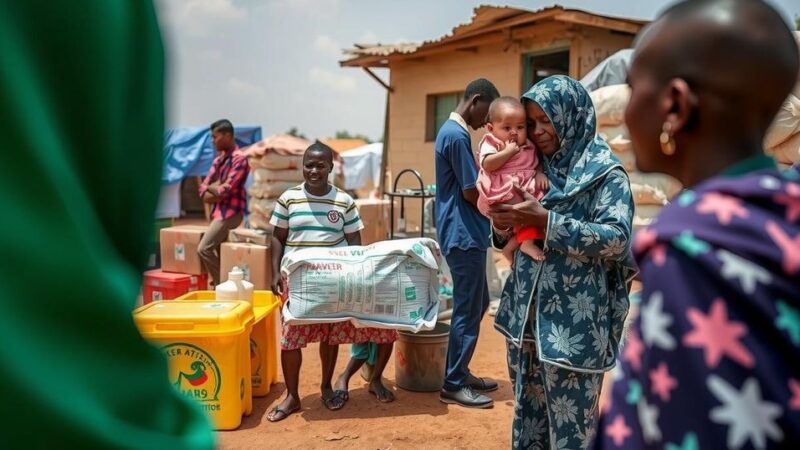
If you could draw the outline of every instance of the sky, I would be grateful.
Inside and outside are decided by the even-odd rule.
[[[554,5],[553,2],[535,0],[492,3],[488,1],[444,0],[155,0],[167,52],[167,114],[169,127],[204,126],[224,116],[237,125],[261,125],[264,136],[284,132],[294,127],[310,138],[332,137],[338,129],[366,135],[374,140],[382,137],[386,94],[384,88],[358,68],[340,68],[338,62],[345,58],[341,50],[357,43],[378,43],[421,42],[448,34],[454,26],[470,21],[474,7],[483,4],[505,5],[534,10]],[[601,14],[650,19],[673,1],[641,0],[576,0],[559,2],[561,6],[582,9]],[[800,3],[796,0],[771,0],[788,21],[800,14]],[[388,70],[375,70],[384,80],[388,79]]]

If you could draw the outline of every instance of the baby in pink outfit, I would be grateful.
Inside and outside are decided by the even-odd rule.
[[[523,201],[516,188],[528,192],[539,200],[550,186],[547,178],[539,167],[539,158],[533,143],[527,139],[526,115],[524,107],[519,100],[513,97],[500,97],[490,105],[489,112],[488,132],[482,139],[479,145],[480,152],[477,159],[480,169],[476,187],[479,193],[478,207],[482,214],[488,216],[491,205],[498,203],[516,203]],[[535,260],[544,260],[543,250],[535,244],[533,240],[545,238],[543,231],[529,226],[514,229],[515,235],[503,249],[503,254],[509,261],[513,261],[513,252],[518,248]]]

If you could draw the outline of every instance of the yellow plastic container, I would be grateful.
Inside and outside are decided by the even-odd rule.
[[[271,291],[261,290],[255,290],[253,296],[254,325],[250,338],[250,349],[252,384],[253,395],[257,397],[263,397],[269,394],[271,386],[278,381],[279,332],[278,327],[281,302]],[[211,301],[215,299],[215,291],[194,291],[181,296],[177,300]]]
[[[250,376],[249,338],[253,324],[253,310],[249,303],[242,301],[192,301],[173,300],[154,302],[134,310],[134,320],[142,335],[159,346],[168,359],[170,381],[185,395],[197,401],[209,415],[215,428],[221,430],[235,429],[240,426],[243,414],[248,416],[252,411],[252,386]]]

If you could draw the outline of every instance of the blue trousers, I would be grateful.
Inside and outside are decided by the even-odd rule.
[[[490,301],[486,276],[486,250],[473,249],[467,250],[453,249],[445,257],[450,269],[453,282],[453,310],[447,356],[447,365],[444,386],[446,390],[457,390],[466,384],[470,373],[468,367],[475,349],[479,334],[480,322],[488,308]]]

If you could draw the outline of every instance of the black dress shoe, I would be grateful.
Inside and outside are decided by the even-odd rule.
[[[475,392],[471,387],[467,385],[456,391],[449,391],[443,388],[440,393],[440,401],[447,404],[456,404],[464,407],[473,408],[489,408],[493,406],[493,400],[489,397]]]
[[[471,387],[474,390],[480,392],[489,392],[494,391],[498,389],[498,383],[492,379],[486,378],[482,378],[474,376],[470,376],[470,377],[467,381],[467,385]]]

